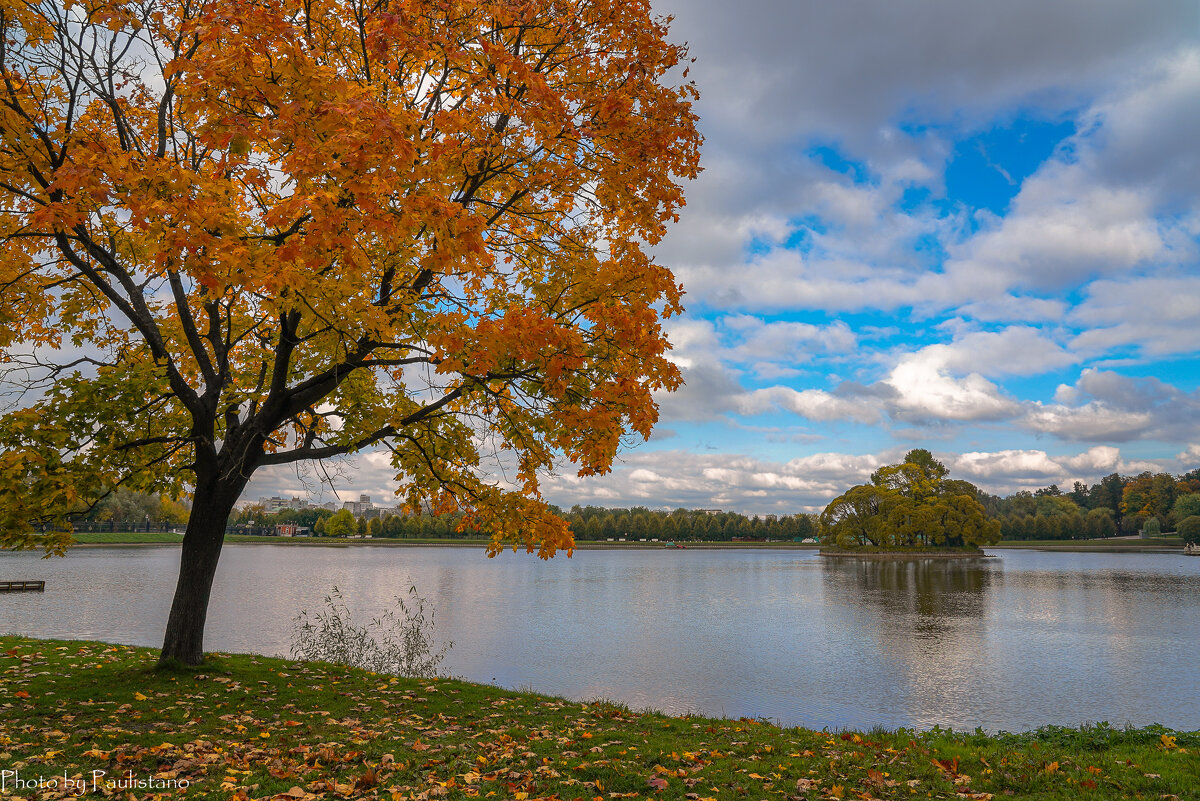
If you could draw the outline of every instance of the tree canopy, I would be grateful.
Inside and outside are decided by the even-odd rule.
[[[978,490],[968,482],[950,479],[948,469],[924,449],[913,449],[901,463],[880,468],[872,474],[870,484],[855,486],[829,504],[818,519],[822,543],[845,549],[868,547],[889,548],[976,546],[997,542],[1000,538],[999,522],[989,517],[977,497]]]
[[[659,320],[680,310],[680,289],[670,271],[646,255],[683,203],[680,182],[697,173],[699,144],[683,47],[667,42],[667,21],[653,17],[646,0],[518,3],[501,0],[418,0],[397,4],[339,0],[93,0],[0,3],[0,343],[7,382],[21,393],[0,420],[0,544],[61,550],[69,541],[64,522],[114,488],[194,495],[168,644],[177,613],[201,625],[227,515],[255,470],[385,447],[408,504],[463,511],[468,524],[492,533],[493,549],[519,542],[547,557],[572,543],[568,527],[540,499],[538,473],[566,461],[582,475],[606,472],[626,433],[648,436],[657,414],[651,393],[679,385]],[[198,658],[198,642],[168,650],[188,662]]]

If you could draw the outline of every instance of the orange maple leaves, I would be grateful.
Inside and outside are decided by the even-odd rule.
[[[652,393],[679,385],[660,320],[678,311],[681,291],[670,272],[646,256],[684,201],[680,184],[699,170],[693,86],[665,79],[686,56],[645,2],[513,2],[497,0],[415,0],[388,8],[348,2],[164,2],[151,7],[121,0],[76,4],[67,16],[50,0],[3,8],[0,24],[11,43],[1,57],[7,89],[0,93],[0,310],[23,341],[53,345],[64,323],[83,345],[103,348],[111,373],[164,398],[158,406],[124,405],[111,420],[91,419],[86,461],[114,460],[103,482],[126,481],[132,473],[189,475],[210,451],[215,473],[243,480],[261,464],[328,456],[386,442],[410,504],[453,503],[472,508],[500,541],[521,542],[548,555],[572,539],[540,499],[538,474],[566,458],[583,474],[607,471],[624,433],[648,434],[657,414]],[[480,467],[486,437],[516,456],[515,486],[499,489]],[[98,398],[104,388],[82,376],[68,392]],[[115,453],[136,453],[154,443],[141,467]],[[93,64],[76,58],[87,47],[109,55]],[[42,416],[51,428],[57,411],[45,405]]]

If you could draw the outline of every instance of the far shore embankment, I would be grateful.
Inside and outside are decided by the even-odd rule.
[[[988,551],[1015,549],[1074,552],[1182,554],[1182,540],[1170,536],[1151,539],[1113,538],[1094,540],[1009,541],[987,546]],[[291,546],[326,547],[380,546],[391,547],[426,547],[431,546],[483,549],[488,541],[482,538],[413,538],[409,539],[294,537],[227,535],[226,544],[271,544]],[[707,541],[655,542],[648,541],[576,541],[575,550],[685,550],[690,549],[713,550],[791,550],[812,551],[821,548],[820,544],[776,541]],[[76,534],[75,547],[166,545],[182,543],[182,535],[168,532],[107,532]]]

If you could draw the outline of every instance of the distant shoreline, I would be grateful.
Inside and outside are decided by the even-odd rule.
[[[224,544],[271,544],[293,546],[328,547],[380,546],[395,547],[434,547],[483,548],[489,541],[485,539],[393,539],[389,538],[355,539],[229,535]],[[770,542],[689,542],[672,545],[665,542],[634,541],[618,542],[577,541],[574,550],[677,550],[700,549],[712,550],[729,549],[744,549],[815,550],[821,546],[815,543]],[[71,547],[174,545],[182,542],[182,535],[157,534],[152,540],[139,533],[131,533],[125,538],[115,538],[98,541],[78,540]],[[504,550],[511,550],[511,545],[506,545]],[[525,550],[519,544],[517,550]]]
[[[358,546],[483,548],[488,542],[484,539],[392,539],[388,538],[356,539],[230,535],[225,540],[226,544],[270,544],[307,547],[351,547]],[[1182,554],[1182,545],[1124,539],[1103,540],[1033,541],[1010,541],[988,546],[988,550],[1023,550],[1084,552]],[[615,541],[577,541],[575,550],[785,550],[812,551],[821,548],[819,543],[725,541],[681,542],[673,546],[665,542]],[[146,533],[126,532],[102,534],[103,539],[91,539],[94,535],[85,532],[71,547],[89,548],[112,546],[129,547],[158,545],[175,545],[182,542],[182,535],[159,532]],[[981,558],[982,554],[907,553],[897,554],[902,557],[926,557]],[[843,556],[897,558],[890,554],[868,554],[846,551]]]

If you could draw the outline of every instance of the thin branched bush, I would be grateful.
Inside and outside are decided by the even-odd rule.
[[[335,586],[324,599],[324,609],[311,616],[304,610],[293,620],[291,651],[293,658],[305,661],[320,661],[357,667],[373,672],[420,678],[431,678],[439,675],[439,667],[453,643],[449,641],[439,644],[434,637],[434,606],[417,593],[415,586],[410,586],[407,599],[395,597],[395,609],[390,609],[364,626],[356,625],[339,589]]]

